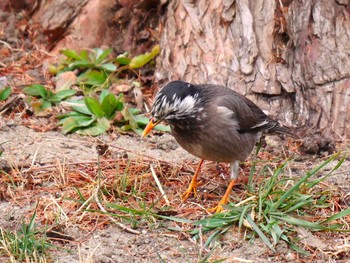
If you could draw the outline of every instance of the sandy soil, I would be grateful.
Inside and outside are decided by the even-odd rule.
[[[8,141],[3,147],[5,151],[1,158],[2,164],[9,163],[16,166],[21,165],[23,170],[57,163],[58,159],[67,163],[96,161],[98,156],[95,146],[102,143],[107,144],[114,155],[126,155],[131,159],[148,156],[177,163],[196,159],[177,146],[171,135],[153,136],[143,142],[136,136],[107,134],[96,138],[91,138],[74,135],[63,136],[60,132],[53,131],[42,133],[14,123],[4,122],[0,130],[0,141]],[[110,222],[107,226],[102,229],[96,230],[90,233],[76,226],[68,226],[63,230],[66,234],[74,237],[78,242],[69,243],[64,245],[64,249],[56,250],[52,253],[55,262],[162,262],[161,258],[167,262],[201,262],[201,256],[209,253],[210,249],[204,248],[201,243],[190,239],[188,235],[170,231],[166,229],[167,222],[157,223],[152,226],[146,225],[137,229],[141,234],[131,234]],[[235,227],[223,237],[219,246],[214,250],[210,260],[227,258],[227,262],[265,262],[269,261],[278,262],[295,261],[298,255],[283,243],[278,245],[276,254],[271,251],[258,239],[252,244],[244,240],[241,232]],[[24,218],[28,218],[28,213],[33,211],[35,200],[30,200],[23,206],[19,206],[7,199],[0,201],[0,227],[11,229],[17,228]],[[330,187],[336,191],[349,192],[350,179],[349,164],[345,164],[330,180]],[[328,249],[335,246],[344,244],[344,239],[350,241],[349,236],[335,235],[331,241],[327,235],[322,237],[322,246]],[[297,172],[301,175],[307,166],[316,160],[310,156],[305,158]],[[320,261],[345,262],[350,259],[347,255],[339,261],[330,256],[321,253]],[[192,198],[190,202],[201,202]],[[274,139],[268,142],[274,144]]]

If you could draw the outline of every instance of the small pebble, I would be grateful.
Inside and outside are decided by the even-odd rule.
[[[6,122],[6,126],[11,127],[15,126],[15,122],[11,120]]]
[[[290,262],[291,261],[295,261],[296,259],[296,257],[294,253],[289,252],[286,256],[286,260]]]

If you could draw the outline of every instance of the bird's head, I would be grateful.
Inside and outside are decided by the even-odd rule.
[[[201,100],[199,94],[200,91],[193,85],[189,83],[181,81],[172,81],[164,86],[158,93],[155,98],[154,103],[152,107],[150,120],[148,124],[143,132],[142,137],[146,136],[156,125],[162,121],[164,121],[170,124],[175,124],[184,120],[189,120],[195,117],[196,113],[202,111]]]

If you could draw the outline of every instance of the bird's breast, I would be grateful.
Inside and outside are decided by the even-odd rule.
[[[180,146],[193,155],[199,157],[199,158],[203,158],[203,143],[205,143],[201,138],[201,134],[203,133],[203,129],[204,127],[200,125],[193,122],[189,123],[189,122],[181,122],[174,125],[171,125],[171,131],[173,136]]]
[[[202,159],[221,162],[231,162],[236,160],[243,161],[246,159],[252,150],[257,140],[257,135],[254,133],[246,133],[242,134],[237,131],[237,127],[234,125],[230,125],[227,123],[224,125],[219,121],[210,125],[201,123],[193,124],[186,123],[171,125],[172,134],[181,147],[193,155]],[[219,126],[214,125],[219,123]]]

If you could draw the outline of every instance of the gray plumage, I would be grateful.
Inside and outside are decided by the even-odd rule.
[[[223,162],[231,163],[231,178],[238,178],[238,167],[239,161],[244,161],[249,155],[263,133],[278,133],[293,136],[293,134],[289,128],[283,127],[276,121],[267,116],[259,107],[242,95],[228,88],[222,86],[206,84],[202,85],[195,85],[180,81],[174,81],[169,83],[161,90],[157,94],[151,113],[156,121],[165,121],[170,125],[172,133],[177,142],[186,150],[190,153],[202,159]]]

